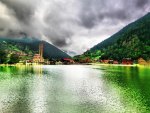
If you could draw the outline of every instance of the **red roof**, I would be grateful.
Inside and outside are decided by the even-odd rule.
[[[72,59],[66,58],[62,59],[68,61],[72,61]]]
[[[62,59],[65,61],[72,62],[73,64],[74,60],[67,58]]]

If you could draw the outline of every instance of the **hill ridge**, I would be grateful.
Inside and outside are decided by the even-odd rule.
[[[133,21],[135,22],[130,23],[117,32],[113,34],[113,35],[101,42],[91,48],[92,52],[94,50],[96,46],[102,43],[115,36],[118,35],[118,34],[124,32],[122,31],[133,25],[136,26],[133,24],[139,24],[136,22],[140,22],[144,20],[142,19],[149,18],[149,23],[150,21],[150,12],[147,13],[147,14],[137,20]],[[117,38],[113,41],[115,42],[118,38]],[[99,49],[100,49],[100,48],[99,47]]]
[[[147,13],[146,15],[131,23],[126,26],[113,35],[107,39],[99,43],[86,52],[82,55],[77,56],[74,58],[84,59],[82,58],[99,59],[109,59],[118,60],[120,61],[124,58],[130,58],[134,60],[136,60],[139,58],[144,58],[145,60],[149,60],[150,58],[150,19],[150,13]]]
[[[27,47],[31,49],[30,50],[37,52],[36,51],[38,52],[40,42],[43,41],[44,45],[44,58],[51,59],[56,59],[67,58],[65,57],[70,58],[70,56],[55,46],[51,44],[46,41],[41,40],[34,38],[27,38],[29,37],[23,38],[11,38],[1,37],[0,39],[0,43],[4,42],[4,41],[8,43],[9,44],[16,46],[18,46],[23,50],[21,51],[25,51],[23,49],[26,47],[24,46],[29,46]],[[0,46],[2,48],[3,48],[1,44]],[[6,48],[5,48],[6,50],[8,49]]]

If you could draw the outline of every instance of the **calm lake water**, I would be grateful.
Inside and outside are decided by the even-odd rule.
[[[73,65],[59,66],[44,66],[24,67],[26,66],[18,67],[0,67],[0,113],[150,113],[150,68],[140,67],[141,68],[136,67],[110,66],[87,66]]]

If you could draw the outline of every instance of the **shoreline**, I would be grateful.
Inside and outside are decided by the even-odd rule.
[[[118,64],[108,64],[96,63],[90,63],[90,65],[101,66],[122,66],[126,67],[124,66],[128,67],[126,66],[133,67],[150,67],[150,65],[146,65],[134,64],[130,65]]]
[[[82,63],[84,64],[80,63],[82,64],[69,64],[72,65],[87,65],[100,66],[122,66],[126,67],[124,66],[135,67],[150,67],[150,65],[146,65],[134,64],[130,65],[118,64],[109,64],[95,63],[84,63],[86,64]],[[0,64],[0,66],[7,66],[5,67],[10,66],[40,66],[45,64],[32,64],[28,65],[30,64],[24,65],[26,64]],[[62,64],[61,63],[61,65],[62,65]]]

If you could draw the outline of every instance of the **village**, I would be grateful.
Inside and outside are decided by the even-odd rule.
[[[38,47],[38,51],[31,54],[27,54],[27,53],[20,51],[22,52],[10,52],[8,51],[7,53],[15,54],[16,55],[18,59],[18,63],[16,63],[14,64],[21,65],[77,65],[82,64],[82,65],[99,64],[106,64],[123,65],[135,65],[133,64],[146,65],[144,66],[150,65],[150,61],[147,61],[142,58],[140,58],[137,60],[136,61],[131,59],[132,58],[124,58],[120,61],[111,59],[99,59],[101,58],[95,59],[89,57],[79,58],[72,57],[74,58],[69,57],[71,58],[54,59],[48,59],[44,58],[44,44],[41,42]]]
[[[150,65],[150,61],[147,61],[142,58],[140,58],[136,61],[135,61],[130,58],[125,58],[121,60],[123,61],[119,61],[110,59],[100,60],[102,59],[96,60],[91,60],[90,58],[86,58],[86,59],[78,61],[79,63],[84,64],[93,63],[108,64],[124,65],[134,65],[132,64],[146,65],[144,66]]]
[[[119,61],[110,59],[100,60],[102,59],[96,60],[92,60],[89,58],[79,59],[81,60],[77,59],[70,58],[54,59],[50,60],[48,59],[44,59],[43,55],[44,49],[44,45],[45,44],[41,43],[39,45],[39,51],[37,52],[40,52],[33,55],[28,55],[24,53],[15,53],[20,57],[26,56],[30,57],[28,59],[20,60],[19,63],[16,64],[21,65],[41,65],[39,64],[46,65],[67,65],[78,64],[82,64],[87,65],[96,63],[105,64],[109,64],[124,65],[131,65],[135,64],[144,65],[150,65],[150,61],[146,61],[142,58],[140,58],[136,61],[134,61],[130,58],[125,58],[121,60],[123,61]]]
[[[60,65],[67,64],[65,65],[70,64],[75,64],[74,60],[73,60],[70,58],[55,59],[50,59],[52,60],[46,59],[45,60],[43,56],[44,52],[44,44],[42,42],[39,44],[39,48],[38,53],[34,54],[35,55],[31,54],[27,54],[23,52],[17,52],[13,53],[16,54],[21,59],[17,65]]]

